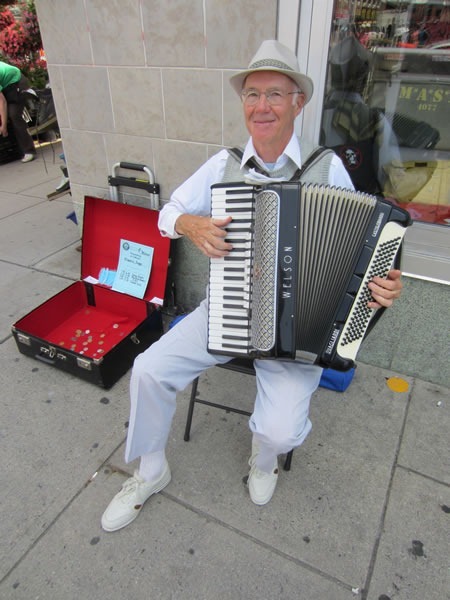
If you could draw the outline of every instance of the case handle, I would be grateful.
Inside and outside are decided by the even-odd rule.
[[[118,187],[123,186],[135,188],[142,189],[152,194],[159,194],[160,188],[159,184],[155,183],[150,183],[147,181],[135,178],[123,176],[108,176],[108,183],[112,186]]]
[[[40,354],[35,354],[35,358],[45,363],[50,365],[54,365],[56,361],[53,359],[48,358]]]
[[[131,170],[144,171],[145,169],[145,165],[135,163],[127,162],[120,162],[119,164],[120,168]]]
[[[160,190],[159,184],[155,183],[155,179],[153,173],[150,168],[145,165],[124,161],[113,164],[112,174],[108,178],[108,182],[110,186],[111,196],[113,201],[121,202],[118,189],[121,186],[142,189],[148,192],[151,196],[150,209],[159,210],[160,206],[159,198]],[[139,178],[129,177],[117,174],[121,168],[131,170],[144,172],[148,178],[147,180]]]

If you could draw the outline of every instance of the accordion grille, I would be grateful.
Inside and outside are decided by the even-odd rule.
[[[276,303],[277,266],[279,199],[278,194],[270,190],[259,193],[256,197],[254,231],[254,243],[253,272],[251,333],[251,344],[260,351],[268,351],[275,345],[276,329],[275,309]]]

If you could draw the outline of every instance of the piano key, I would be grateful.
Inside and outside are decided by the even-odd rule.
[[[244,196],[249,196],[253,198],[253,189],[246,187],[237,187],[233,188],[212,189],[212,196],[215,198],[213,199],[225,197],[231,198],[235,195]]]
[[[236,289],[242,291],[248,291],[251,283],[247,273],[239,271],[237,272],[225,272],[221,270],[210,272],[210,279],[209,283],[213,291],[222,289],[223,288]]]
[[[250,346],[248,345],[240,347],[238,344],[233,343],[223,342],[222,347],[224,350],[228,350],[229,352],[246,354],[247,355],[250,349]]]
[[[235,301],[239,299],[244,302],[250,302],[250,294],[239,291],[234,292],[223,292],[214,294],[210,294],[210,302],[219,303],[223,301],[230,300]]]
[[[226,235],[227,233],[226,237],[239,238],[241,238],[246,241],[252,242],[252,233],[250,227],[249,229],[248,227],[246,231],[243,227],[237,229],[237,231],[229,227],[234,222],[232,221],[231,220],[230,224],[225,227]],[[242,231],[238,230],[240,229],[244,230]]]
[[[221,265],[215,266],[211,266],[210,271],[210,276],[216,278],[221,277],[225,278],[226,277],[238,276],[242,278],[250,279],[251,269],[247,268],[248,266],[241,262],[237,261],[226,261],[223,266]]]
[[[232,319],[230,318],[236,319],[249,318],[249,310],[244,310],[234,309],[227,311],[226,315],[223,314],[223,311],[217,310],[211,307],[210,312],[210,317],[219,319],[221,318]]]
[[[211,324],[209,328],[209,337],[213,337],[216,339],[220,339],[221,337],[228,336],[228,337],[233,336],[237,339],[250,339],[250,331],[249,327],[235,327],[231,328],[221,327]]]
[[[247,357],[249,348],[234,348],[229,350],[231,354],[236,355],[240,354]],[[215,351],[220,352],[224,350],[224,346],[223,345],[219,343],[214,343],[216,344],[210,344],[208,348],[209,350],[210,351],[214,353]]]
[[[223,276],[228,274],[229,275],[238,274],[242,275],[246,273],[250,273],[250,269],[246,269],[245,265],[238,265],[234,266],[224,264],[226,265],[217,265],[209,270],[212,275]]]
[[[253,220],[255,216],[251,205],[243,205],[239,207],[225,206],[218,206],[214,205],[211,209],[211,215],[225,215],[229,216],[229,212],[233,210],[239,212],[238,217],[241,218],[245,215]]]
[[[218,283],[222,282],[231,283],[229,284],[234,283],[236,284],[240,282],[243,284],[246,283],[247,279],[246,278],[242,276],[235,275],[233,276],[229,276],[218,278],[216,278],[210,282]]]
[[[248,301],[250,300],[250,294],[248,288],[244,290],[228,290],[221,288],[213,290],[210,289],[209,298],[215,302],[219,301],[220,302],[223,297],[228,295],[228,296],[232,295],[235,296],[242,297]]]
[[[222,322],[218,321],[210,320],[209,325],[209,329],[217,334],[227,333],[234,332],[247,335],[250,334],[250,322],[248,319],[244,320],[244,319],[240,321],[238,320],[229,323],[226,321]]]
[[[242,347],[249,346],[251,342],[248,337],[244,337],[230,336],[226,338],[220,335],[216,335],[212,332],[208,337],[208,344],[217,344],[232,343],[238,346]]]
[[[248,326],[250,322],[250,319],[248,315],[244,317],[239,318],[235,317],[231,318],[221,317],[216,315],[216,316],[210,319],[209,323],[210,327],[214,327],[217,329],[228,328],[228,329],[232,328],[241,329]]]
[[[235,252],[235,253],[240,251],[249,253],[252,252],[252,246],[251,242],[241,241],[241,242],[234,240],[233,243],[233,247],[231,251],[231,252]]]
[[[220,328],[216,327],[210,327],[208,337],[218,340],[223,337],[232,335],[237,339],[245,340],[246,339],[250,339],[250,327],[249,325],[245,327],[224,327]]]
[[[243,237],[241,232],[236,233],[230,232],[226,232],[224,240],[229,240],[235,246],[241,246],[247,248],[253,248],[252,240],[250,238],[250,231],[246,239]]]
[[[241,216],[241,218],[234,218],[230,223],[226,225],[226,231],[230,232],[231,231],[251,232],[253,228],[253,224],[254,222],[252,218],[244,217]]]
[[[209,337],[216,339],[220,339],[222,337],[228,337],[232,336],[238,339],[250,339],[250,333],[248,327],[243,327],[229,328],[219,327],[211,325],[209,328]]]
[[[210,301],[218,302],[222,302],[228,299],[233,299],[233,302],[237,298],[241,298],[244,300],[248,301],[250,297],[249,292],[244,291],[240,290],[236,291],[229,291],[221,289],[211,290],[209,295]]]
[[[226,209],[230,208],[231,209],[238,210],[244,208],[253,212],[254,204],[251,198],[247,201],[241,198],[234,198],[229,200],[225,199],[214,199],[214,209],[218,210],[219,209]]]

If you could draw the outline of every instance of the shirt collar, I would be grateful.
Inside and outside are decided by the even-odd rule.
[[[299,142],[295,133],[295,131],[283,152],[278,158],[276,162],[273,170],[277,170],[285,166],[285,165],[289,158],[298,168],[301,168],[301,159]],[[265,163],[262,160],[257,154],[253,144],[252,138],[250,138],[246,145],[241,163],[241,168],[245,165],[250,158],[254,158],[257,163],[264,169],[266,169]]]

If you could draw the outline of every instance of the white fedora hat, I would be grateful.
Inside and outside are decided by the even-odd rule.
[[[285,74],[293,80],[299,87],[305,96],[305,103],[311,99],[313,92],[313,81],[308,77],[300,72],[297,58],[291,50],[276,40],[266,40],[261,45],[254,57],[252,59],[247,69],[238,73],[230,78],[230,83],[235,90],[240,96],[246,77],[252,73],[263,71],[273,71]]]

